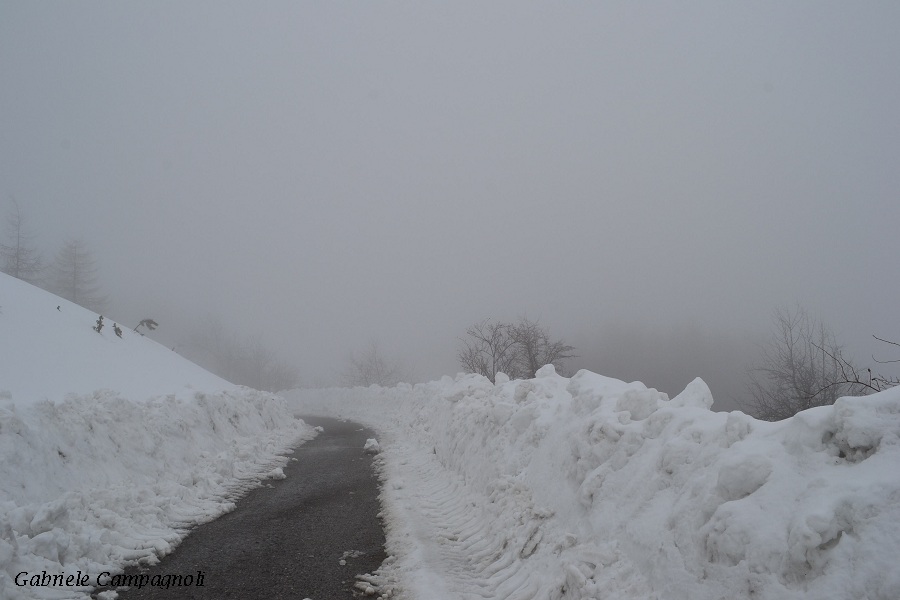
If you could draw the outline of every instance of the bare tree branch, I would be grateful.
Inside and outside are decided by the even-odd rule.
[[[525,317],[521,317],[518,323],[511,327],[511,336],[516,344],[517,374],[525,378],[533,378],[541,367],[548,364],[553,364],[558,370],[562,370],[562,364],[564,360],[574,357],[574,347],[566,344],[561,340],[557,341],[552,341],[546,328],[541,327],[537,321],[532,321]]]
[[[873,354],[872,358],[874,362],[881,364],[900,363],[900,359],[888,360],[882,360],[876,359]],[[875,339],[884,343],[891,344],[891,345],[900,346],[900,343],[884,339],[874,335],[873,336]]]
[[[896,385],[900,382],[872,373],[871,369],[861,370],[843,352],[832,331],[822,323],[811,318],[804,309],[798,307],[793,310],[777,310],[774,315],[773,337],[769,344],[762,348],[760,362],[748,371],[748,385],[750,400],[744,403],[748,412],[759,418],[767,420],[780,420],[812,407],[833,404],[839,397],[877,392]]]
[[[475,324],[467,329],[467,337],[460,339],[462,346],[457,355],[461,365],[466,371],[481,374],[494,381],[497,373],[503,372],[514,379],[533,378],[538,370],[545,365],[552,364],[562,373],[564,360],[574,356],[574,348],[561,340],[552,340],[547,329],[536,322],[523,317],[515,324],[485,320]]]
[[[470,372],[478,373],[487,377],[493,381],[496,373],[503,372],[515,378],[515,354],[513,350],[515,342],[511,334],[511,327],[506,323],[484,320],[469,327],[466,331],[468,338],[461,339],[463,346],[457,355],[462,367]]]

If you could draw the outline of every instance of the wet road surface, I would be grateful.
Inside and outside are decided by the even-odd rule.
[[[324,418],[304,417],[305,422],[325,428],[316,438],[297,447],[291,456],[298,459],[284,467],[286,479],[265,481],[272,486],[254,489],[236,503],[235,510],[195,529],[176,549],[156,566],[145,569],[130,568],[126,573],[194,576],[192,587],[147,587],[118,590],[121,600],[220,600],[233,598],[244,600],[328,600],[354,597],[352,590],[356,574],[371,573],[384,561],[384,533],[379,519],[378,480],[372,466],[372,455],[363,452],[364,441],[376,435],[357,424]],[[199,572],[203,577],[203,586],[196,586]]]

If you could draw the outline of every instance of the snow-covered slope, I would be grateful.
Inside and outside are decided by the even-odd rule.
[[[533,381],[490,380],[472,374],[412,387],[294,391],[287,396],[302,414],[323,413],[360,420],[379,430],[386,487],[383,492],[390,558],[373,581],[402,598],[482,598],[718,600],[730,599],[842,599],[895,600],[900,597],[900,573],[895,566],[900,550],[900,388],[861,398],[843,398],[833,406],[811,409],[779,423],[761,422],[740,412],[715,413],[708,387],[698,378],[672,400],[655,390],[582,371],[567,380],[546,366]]]
[[[173,394],[189,398],[191,388],[209,392],[234,389],[233,385],[184,359],[174,352],[120,324],[122,338],[117,337],[113,330],[114,320],[104,318],[105,325],[99,334],[93,330],[99,315],[82,307],[0,272],[0,390],[5,391],[19,404],[48,399],[54,401],[63,400],[67,394],[88,394],[100,388],[111,389],[132,400],[141,400],[154,396]]]
[[[295,419],[281,398],[232,385],[185,360],[172,351],[124,327],[121,339],[109,319],[100,333],[93,330],[98,315],[20,281],[0,273],[0,599],[84,598],[100,572],[117,572],[130,561],[155,562],[181,540],[192,525],[212,519],[233,507],[232,499],[287,461],[279,454],[314,432],[299,419]],[[18,584],[44,572],[50,575],[89,574],[90,585],[32,586]]]

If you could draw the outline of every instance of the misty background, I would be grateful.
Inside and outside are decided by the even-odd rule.
[[[295,368],[304,387],[338,383],[350,355],[375,342],[417,382],[459,372],[456,354],[467,326],[484,319],[534,318],[578,350],[568,367],[646,383],[674,396],[697,375],[710,384],[718,410],[733,409],[777,307],[803,306],[827,324],[860,362],[894,357],[872,334],[898,341],[900,178],[900,4],[889,2],[626,3],[462,2],[445,3],[251,2],[58,3],[0,0],[0,217],[18,203],[23,221],[49,264],[64,241],[80,237],[94,254],[110,317],[132,327],[149,316],[161,324],[151,337],[186,355],[196,330],[213,321],[261,345]]]

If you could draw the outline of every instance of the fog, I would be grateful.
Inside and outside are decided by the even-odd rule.
[[[350,353],[374,341],[419,381],[456,373],[458,340],[473,321],[529,316],[579,349],[571,367],[644,382],[673,395],[696,375],[710,382],[718,408],[733,408],[744,372],[778,307],[801,305],[827,323],[860,361],[883,351],[871,334],[897,340],[900,160],[900,4],[828,2],[683,3],[387,2],[266,2],[41,3],[3,0],[0,14],[0,212],[15,201],[48,262],[66,238],[84,238],[95,255],[111,316],[128,324],[150,316],[161,324],[153,336],[178,351],[192,329],[211,315],[245,336],[255,336],[297,368],[304,386],[335,383]]]

